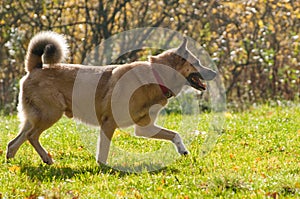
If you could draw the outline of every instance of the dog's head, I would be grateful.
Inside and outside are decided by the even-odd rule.
[[[206,84],[201,81],[204,80],[208,81],[214,79],[217,73],[210,69],[203,66],[200,62],[187,48],[187,40],[185,37],[183,41],[181,44],[178,48],[168,50],[156,56],[151,57],[149,61],[167,65],[173,68],[184,76],[191,86],[198,90],[206,90]]]

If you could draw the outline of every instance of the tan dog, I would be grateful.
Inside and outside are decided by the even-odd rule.
[[[188,154],[188,151],[184,145],[178,133],[165,129],[154,124],[156,116],[162,107],[166,105],[169,98],[178,94],[184,85],[188,84],[199,90],[205,90],[206,86],[200,80],[211,80],[216,76],[215,72],[202,66],[199,61],[186,47],[187,41],[185,37],[179,48],[166,51],[156,56],[150,56],[149,61],[132,63],[121,65],[114,65],[99,67],[80,65],[76,65],[60,63],[67,56],[67,45],[65,39],[59,34],[52,32],[41,32],[32,38],[29,45],[25,63],[26,76],[21,79],[18,110],[21,123],[20,133],[16,138],[9,142],[6,155],[7,159],[14,157],[18,149],[26,140],[30,142],[45,163],[53,164],[52,158],[40,144],[39,139],[42,132],[50,127],[61,118],[64,113],[69,118],[73,117],[89,124],[101,126],[100,138],[98,142],[97,157],[97,163],[106,163],[112,137],[116,128],[135,125],[135,135],[172,141],[180,154]],[[85,96],[92,88],[94,89],[93,97]],[[96,81],[96,86],[89,87],[91,81]],[[89,107],[96,112],[90,115]]]

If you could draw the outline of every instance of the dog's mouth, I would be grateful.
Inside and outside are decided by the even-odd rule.
[[[196,89],[201,91],[206,90],[206,84],[201,82],[201,75],[199,73],[195,72],[196,73],[191,73],[187,78],[187,80],[192,87]]]

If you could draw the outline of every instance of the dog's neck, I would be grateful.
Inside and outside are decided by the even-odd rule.
[[[157,83],[159,84],[163,94],[168,98],[175,96],[180,92],[182,88],[186,83],[187,80],[177,71],[176,72],[175,68],[170,65],[170,63],[166,62],[164,63],[160,62],[155,62],[159,60],[149,58],[149,60],[151,67],[152,72],[154,77],[155,77]]]
[[[159,74],[156,70],[156,69],[152,67],[151,70],[152,68],[152,72],[161,90],[165,97],[170,98],[173,96],[175,96],[175,95],[171,90],[166,87],[162,79]]]

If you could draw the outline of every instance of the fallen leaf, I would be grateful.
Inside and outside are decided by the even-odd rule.
[[[271,117],[273,114],[273,112],[271,111],[266,114],[267,116],[267,118],[271,118]]]
[[[268,177],[263,173],[261,173],[261,176],[264,178]]]
[[[19,171],[20,171],[21,168],[18,166],[14,165],[8,168],[9,170],[10,171],[15,173]]]
[[[258,157],[254,160],[257,162],[261,161],[261,157]]]
[[[33,194],[28,197],[25,198],[27,199],[35,199],[39,196],[35,195],[37,194]]]
[[[122,191],[117,191],[116,195],[120,197],[125,196],[125,193]]]
[[[279,193],[275,192],[269,192],[265,195],[268,197],[270,197],[274,199],[279,199]]]
[[[48,151],[48,155],[51,159],[53,157],[51,153],[49,152]]]
[[[238,166],[233,166],[233,170],[238,171],[240,167]]]
[[[132,192],[135,198],[138,199],[142,199],[143,198],[142,195],[141,195],[139,190],[135,189],[133,189]]]

